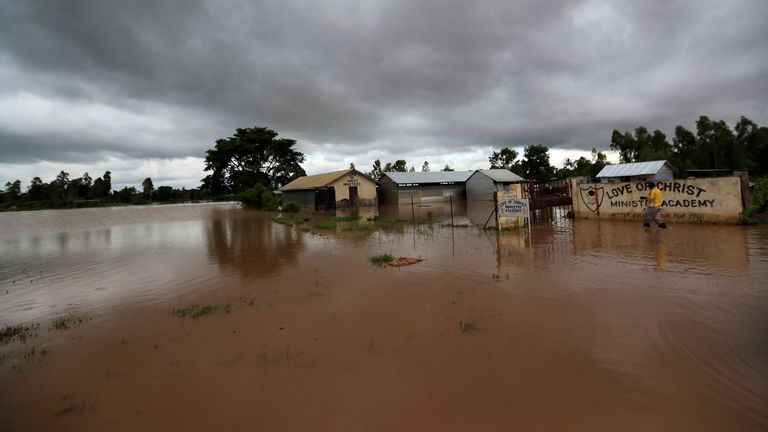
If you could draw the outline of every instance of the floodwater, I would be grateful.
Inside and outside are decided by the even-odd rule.
[[[402,223],[372,228],[364,218],[358,227],[316,232],[273,223],[269,214],[243,210],[233,203],[0,213],[0,325],[40,325],[29,338],[0,345],[0,424],[3,430],[204,430],[367,431],[422,430],[449,431],[598,431],[768,431],[768,230],[764,227],[673,224],[667,231],[647,230],[634,223],[553,218],[524,230],[499,233],[468,224],[451,229],[445,210],[426,210],[436,223],[416,225]],[[403,268],[375,267],[368,258],[383,253],[421,257],[425,261]],[[483,225],[486,212],[481,209],[456,208],[453,217]],[[192,305],[210,306],[208,315],[179,317]],[[402,220],[417,209],[381,211]]]

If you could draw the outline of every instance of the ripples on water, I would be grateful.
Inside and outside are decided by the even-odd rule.
[[[398,281],[417,291],[437,286],[453,294],[476,289],[499,296],[511,305],[520,334],[542,339],[555,351],[559,345],[577,347],[603,366],[644,383],[618,399],[628,411],[641,411],[654,403],[647,390],[663,393],[671,386],[686,388],[693,403],[707,408],[715,401],[727,410],[751,418],[755,425],[768,427],[768,254],[768,230],[764,227],[673,225],[666,231],[644,229],[637,223],[558,219],[537,224],[530,230],[499,233],[472,226],[449,228],[444,217],[429,225],[403,225],[393,229],[342,230],[330,233],[313,233],[271,222],[268,215],[245,211],[232,204],[205,204],[0,214],[0,325],[45,320],[72,310],[96,314],[132,307],[185,304],[198,296],[221,296],[220,286],[236,286],[227,296],[235,296],[242,290],[349,279],[371,279],[368,257],[381,253],[422,257],[426,260],[412,268],[377,270],[373,277],[387,278],[370,285]],[[470,212],[455,211],[457,223],[478,219]],[[484,220],[486,212],[477,210],[478,217]]]

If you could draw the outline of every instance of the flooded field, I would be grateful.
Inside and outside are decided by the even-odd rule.
[[[527,231],[499,232],[480,229],[489,211],[479,207],[382,209],[384,219],[430,219],[435,222],[374,224],[366,220],[339,223],[338,227],[289,226],[273,222],[271,214],[243,210],[233,204],[203,204],[0,214],[0,328],[4,328],[0,354],[0,424],[3,430],[87,430],[506,431],[510,430],[733,431],[768,431],[768,228],[673,224],[667,231],[647,230],[634,223],[551,218]],[[371,265],[370,257],[385,253],[424,258],[419,264],[398,268]],[[452,212],[456,228],[446,224]]]

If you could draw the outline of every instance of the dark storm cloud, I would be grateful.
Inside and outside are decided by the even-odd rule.
[[[539,143],[566,149],[607,149],[612,129],[630,130],[641,124],[670,133],[677,123],[691,127],[700,114],[733,122],[742,114],[763,125],[767,123],[768,35],[761,20],[768,15],[768,4],[762,1],[452,1],[329,2],[295,1],[93,1],[5,2],[0,11],[0,121],[0,149],[5,163],[33,160],[76,161],[100,155],[134,158],[202,157],[216,138],[230,135],[236,127],[267,126],[300,141],[301,150],[337,160],[348,154],[406,156],[419,153],[436,154]]]

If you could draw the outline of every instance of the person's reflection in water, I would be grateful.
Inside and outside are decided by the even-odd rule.
[[[648,236],[648,240],[651,251],[655,253],[656,263],[655,270],[661,272],[666,271],[668,258],[667,251],[660,233],[656,232]]]

